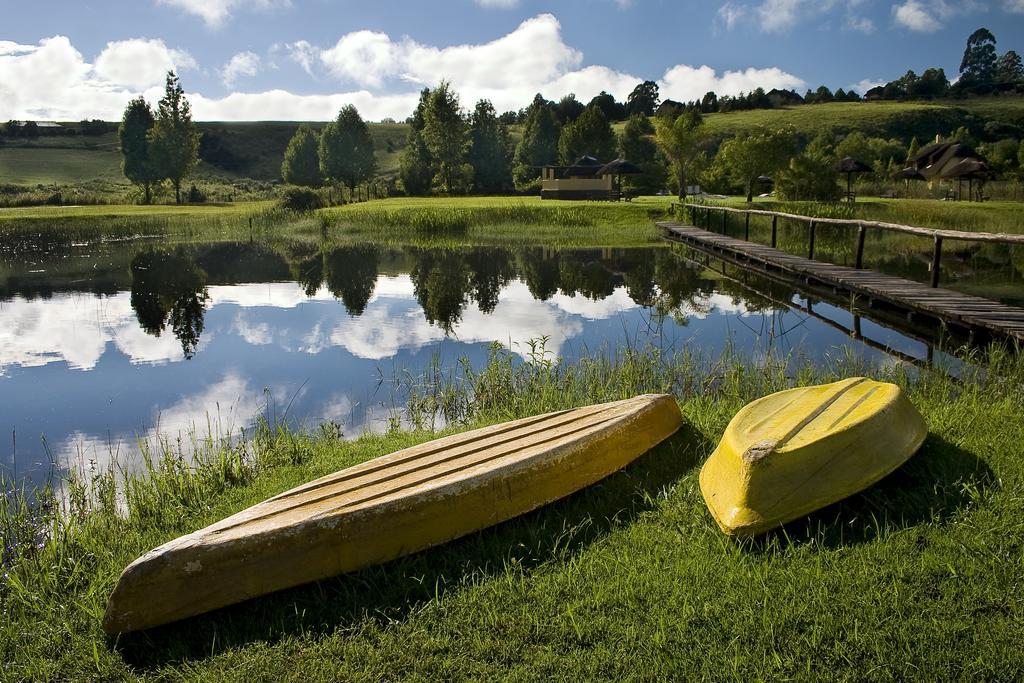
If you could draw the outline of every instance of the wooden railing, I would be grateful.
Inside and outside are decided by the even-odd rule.
[[[1018,245],[1024,245],[1024,234],[1013,234],[959,231],[955,230],[926,228],[869,220],[824,218],[773,211],[716,206],[688,202],[683,205],[674,202],[671,206],[674,215],[676,208],[682,206],[692,211],[693,224],[698,227],[698,215],[703,212],[705,219],[705,227],[711,231],[712,211],[722,212],[722,229],[725,230],[729,213],[745,215],[744,239],[749,241],[751,215],[771,217],[771,247],[777,248],[778,222],[779,218],[809,223],[808,258],[813,260],[814,256],[816,227],[820,224],[858,227],[856,245],[855,268],[862,269],[866,230],[872,228],[933,239],[933,251],[931,267],[931,287],[938,287],[943,240],[985,242]]]

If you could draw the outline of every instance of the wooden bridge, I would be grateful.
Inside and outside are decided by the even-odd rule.
[[[686,244],[750,269],[829,288],[836,293],[844,292],[866,299],[869,306],[882,306],[904,312],[907,317],[922,316],[940,321],[972,338],[980,331],[987,336],[1024,342],[1024,309],[983,298],[938,287],[943,240],[983,241],[1024,245],[1024,235],[1010,235],[937,230],[868,221],[816,218],[776,212],[687,204],[696,223],[703,214],[706,229],[677,222],[658,222],[668,239]],[[900,232],[931,238],[934,246],[931,268],[931,282],[926,284],[862,268],[865,233],[870,228]],[[815,228],[820,224],[837,224],[858,227],[855,268],[814,260]],[[779,217],[808,223],[808,258],[797,256],[776,249]],[[723,227],[729,213],[745,215],[745,240],[711,232],[712,212],[721,212]],[[771,247],[749,241],[749,227],[751,215],[763,215],[772,218]]]

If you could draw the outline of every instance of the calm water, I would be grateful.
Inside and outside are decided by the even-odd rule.
[[[814,303],[793,289],[750,279],[744,285],[669,248],[557,250],[545,248],[392,249],[370,247],[323,248],[303,243],[268,246],[246,243],[170,246],[156,241],[79,246],[4,257],[0,298],[0,463],[10,474],[40,482],[57,469],[137,460],[138,440],[232,432],[252,426],[261,416],[310,427],[331,420],[347,435],[384,428],[402,406],[393,379],[418,375],[434,360],[449,368],[461,357],[482,366],[495,340],[525,358],[532,340],[545,337],[549,356],[569,360],[625,344],[657,346],[667,351],[693,347],[714,356],[728,345],[757,357],[794,352],[820,362],[849,350],[875,360],[893,357],[878,346],[919,359],[929,354],[926,344],[825,303]],[[854,340],[844,331],[857,328],[873,345]]]

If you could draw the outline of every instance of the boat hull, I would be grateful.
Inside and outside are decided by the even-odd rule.
[[[919,449],[927,435],[925,420],[897,386],[857,377],[832,384],[788,390],[759,399],[742,409],[729,424],[721,443],[700,471],[700,487],[709,509],[722,531],[731,536],[754,536],[803,516],[867,488],[901,466]]]
[[[594,483],[625,466],[676,431],[682,423],[678,405],[670,396],[653,395],[530,418],[451,436],[377,458],[288,491],[215,524],[162,545],[127,566],[109,600],[103,624],[108,633],[135,631],[171,622],[282,589],[364,568],[432,547],[523,514]]]

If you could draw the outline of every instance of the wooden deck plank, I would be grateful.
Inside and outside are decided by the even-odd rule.
[[[657,225],[675,239],[710,252],[723,252],[754,267],[771,269],[814,281],[931,316],[945,321],[980,329],[1024,342],[1024,309],[1011,306],[972,295],[941,288],[933,288],[926,284],[886,274],[812,260],[786,253],[774,248],[718,234],[699,228],[671,222],[661,222]]]

